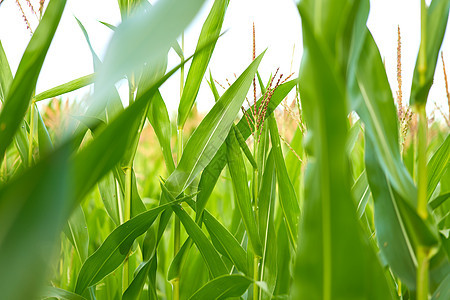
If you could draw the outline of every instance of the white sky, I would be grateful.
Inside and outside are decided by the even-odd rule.
[[[231,0],[222,30],[229,30],[219,40],[209,66],[215,79],[226,86],[226,77],[232,81],[234,74],[239,75],[251,62],[252,34],[252,21],[256,27],[257,54],[268,48],[260,67],[260,73],[264,81],[280,66],[280,72],[286,76],[292,71],[298,72],[302,50],[301,43],[301,21],[293,0]],[[61,22],[46,59],[37,86],[37,93],[93,72],[91,55],[83,36],[74,18],[74,15],[83,23],[89,34],[95,51],[102,57],[113,32],[97,21],[103,21],[116,25],[121,21],[117,0],[68,0]],[[397,24],[401,26],[402,38],[403,99],[408,100],[414,66],[420,42],[420,0],[371,0],[371,8],[368,25],[385,60],[388,77],[394,92],[397,90],[396,71]],[[14,0],[5,0],[0,7],[0,38],[14,74],[30,37],[30,35]],[[202,10],[186,32],[185,39],[185,52],[189,55],[193,53],[203,23],[212,5],[213,0],[207,0]],[[428,109],[434,108],[434,102],[438,103],[444,111],[448,112],[441,59],[439,57],[434,84],[430,93]],[[169,110],[176,111],[179,99],[179,73],[173,76],[162,88],[163,97]],[[199,93],[198,101],[200,109],[205,110],[209,109],[215,101],[205,81]],[[442,48],[447,64],[447,73],[450,73],[450,34],[446,34]],[[36,25],[36,19],[29,10],[25,1],[20,1],[34,29]],[[169,55],[169,67],[176,65],[179,61],[172,49]],[[67,95],[72,99],[87,93],[90,89],[84,89]],[[126,88],[124,84],[120,89],[121,94],[127,95]],[[30,0],[38,8],[37,0]]]

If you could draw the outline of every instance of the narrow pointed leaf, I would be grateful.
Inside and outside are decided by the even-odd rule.
[[[212,39],[216,40],[219,37],[229,0],[215,0],[210,12],[202,28],[199,38],[196,50],[197,51],[201,49],[194,57],[188,73],[178,109],[178,127],[183,128],[197,96],[201,83],[216,44],[215,42],[211,43],[206,47],[203,46]]]
[[[102,244],[86,261],[83,265],[78,276],[75,291],[77,294],[82,294],[86,288],[95,284],[101,280],[107,275],[116,269],[124,261],[136,238],[145,233],[161,212],[168,208],[172,204],[165,204],[147,211],[133,218],[116,228],[107,238]]]
[[[240,275],[234,274],[232,275],[225,275],[214,279],[210,281],[189,298],[191,300],[214,299],[218,300],[221,299],[226,299],[232,297],[239,297],[244,294],[252,282],[252,280],[247,277]]]
[[[450,2],[449,0],[433,0],[427,10],[426,15],[426,41],[420,41],[426,43],[425,48],[425,72],[423,81],[422,82],[419,69],[421,64],[419,58],[421,54],[419,52],[414,71],[413,79],[410,96],[410,105],[425,105],[427,101],[429,91],[432,85],[440,48],[443,40],[448,21]]]
[[[32,37],[28,45],[22,58],[14,78],[9,89],[8,95],[4,103],[0,116],[0,160],[2,160],[7,146],[11,143],[14,136],[21,123],[30,104],[33,92],[46,55],[63,12],[66,2],[65,0],[52,0],[49,3],[43,18]]]
[[[236,197],[236,202],[248,235],[254,253],[260,257],[262,257],[262,248],[256,220],[253,212],[251,199],[245,167],[240,147],[235,134],[231,133],[228,137],[226,142],[227,144],[227,161]]]
[[[84,76],[66,83],[60,85],[43,92],[39,94],[34,97],[34,101],[36,102],[47,99],[59,96],[69,92],[71,92],[81,88],[89,85],[93,83],[95,78],[95,74],[91,74]]]
[[[172,195],[177,196],[191,184],[194,179],[208,164],[214,156],[225,139],[242,104],[248,91],[254,75],[264,54],[264,52],[258,56],[233,84],[222,96],[202,121],[190,138],[187,143],[180,161],[175,171],[170,175],[165,184]]]

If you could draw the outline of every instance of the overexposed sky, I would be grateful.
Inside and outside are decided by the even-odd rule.
[[[292,71],[298,72],[302,51],[300,18],[293,0],[231,0],[223,26],[223,31],[228,31],[219,40],[209,66],[214,77],[225,86],[227,77],[231,81],[245,69],[251,61],[252,37],[252,22],[255,22],[256,34],[257,54],[268,48],[260,67],[260,73],[264,81],[279,67],[281,72],[286,76]],[[97,21],[103,21],[116,25],[121,21],[117,0],[68,0],[61,22],[46,59],[37,86],[37,93],[93,72],[91,55],[83,35],[76,22],[74,16],[83,23],[90,36],[94,48],[101,58],[113,32]],[[396,88],[396,74],[397,25],[400,25],[402,36],[403,98],[408,100],[412,76],[420,41],[420,0],[371,0],[371,8],[368,25],[385,60],[388,77],[395,94]],[[0,38],[14,74],[31,35],[14,0],[4,0],[0,8]],[[207,0],[201,12],[187,30],[185,36],[185,51],[188,56],[194,52],[201,27],[212,5],[213,0]],[[428,110],[434,108],[434,102],[441,106],[444,111],[448,112],[441,59],[439,58],[433,87],[430,93]],[[163,97],[169,110],[176,111],[179,99],[179,73],[173,76],[162,88]],[[208,110],[215,101],[205,81],[198,96],[199,109]],[[450,74],[450,41],[449,34],[445,36],[442,48]],[[25,1],[20,2],[34,29],[37,26],[36,17],[32,14]],[[172,50],[169,54],[169,68],[179,62],[177,55]],[[89,92],[88,88],[67,95],[72,99]],[[127,87],[123,84],[120,88],[121,94],[126,95]],[[38,0],[30,0],[38,8]]]

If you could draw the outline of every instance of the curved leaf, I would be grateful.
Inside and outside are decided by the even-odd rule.
[[[234,274],[232,275],[225,275],[214,279],[210,281],[189,298],[191,300],[216,299],[214,300],[224,299],[232,297],[239,297],[243,295],[253,281],[247,277],[240,275]]]
[[[0,114],[0,161],[3,161],[5,150],[11,142],[24,117],[26,112],[30,105],[32,95],[46,55],[65,7],[66,0],[52,0],[49,3],[43,18],[32,37],[23,55],[15,76],[12,82],[2,110]]]
[[[226,137],[236,116],[240,109],[248,91],[257,68],[265,52],[259,55],[229,88],[216,103],[211,110],[202,121],[191,136],[187,143],[180,161],[175,171],[170,175],[165,184],[167,188],[172,195],[177,196],[187,188],[198,174],[205,168],[214,156]]]
[[[202,80],[213,52],[222,27],[229,0],[215,0],[210,12],[202,28],[196,49],[198,52],[194,57],[188,73],[178,109],[178,128],[183,128],[197,96]],[[215,40],[206,47],[205,46],[211,40]]]

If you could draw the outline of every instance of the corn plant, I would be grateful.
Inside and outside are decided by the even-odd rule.
[[[302,22],[304,52],[297,80],[275,68],[273,74],[260,74],[258,70],[266,52],[256,53],[257,28],[253,27],[252,61],[226,88],[207,70],[227,13],[229,0],[215,0],[201,30],[195,51],[190,57],[185,53],[183,32],[204,4],[203,0],[162,0],[153,5],[144,0],[118,1],[122,22],[117,26],[101,22],[115,33],[102,60],[92,48],[88,30],[76,19],[92,55],[94,72],[35,95],[36,82],[67,1],[61,0],[39,1],[39,21],[14,76],[0,41],[0,175],[0,291],[2,299],[56,298],[61,299],[390,299],[450,299],[449,227],[450,157],[448,129],[437,122],[429,124],[425,109],[449,15],[450,0],[433,0],[429,7],[421,0],[421,43],[413,78],[409,109],[402,104],[400,28],[398,52],[398,87],[396,107],[379,50],[366,24],[370,9],[368,1],[301,0],[297,6]],[[181,75],[179,105],[175,123],[171,121],[160,87],[179,70]],[[200,86],[206,76],[215,104],[206,115],[198,115],[195,108]],[[92,84],[93,91],[84,102],[65,106],[59,96]],[[128,102],[120,96],[114,84],[125,78],[129,89]],[[168,52],[173,50],[179,55],[180,63],[168,71]],[[70,119],[60,118],[70,109]],[[52,98],[47,104],[37,103]]]

